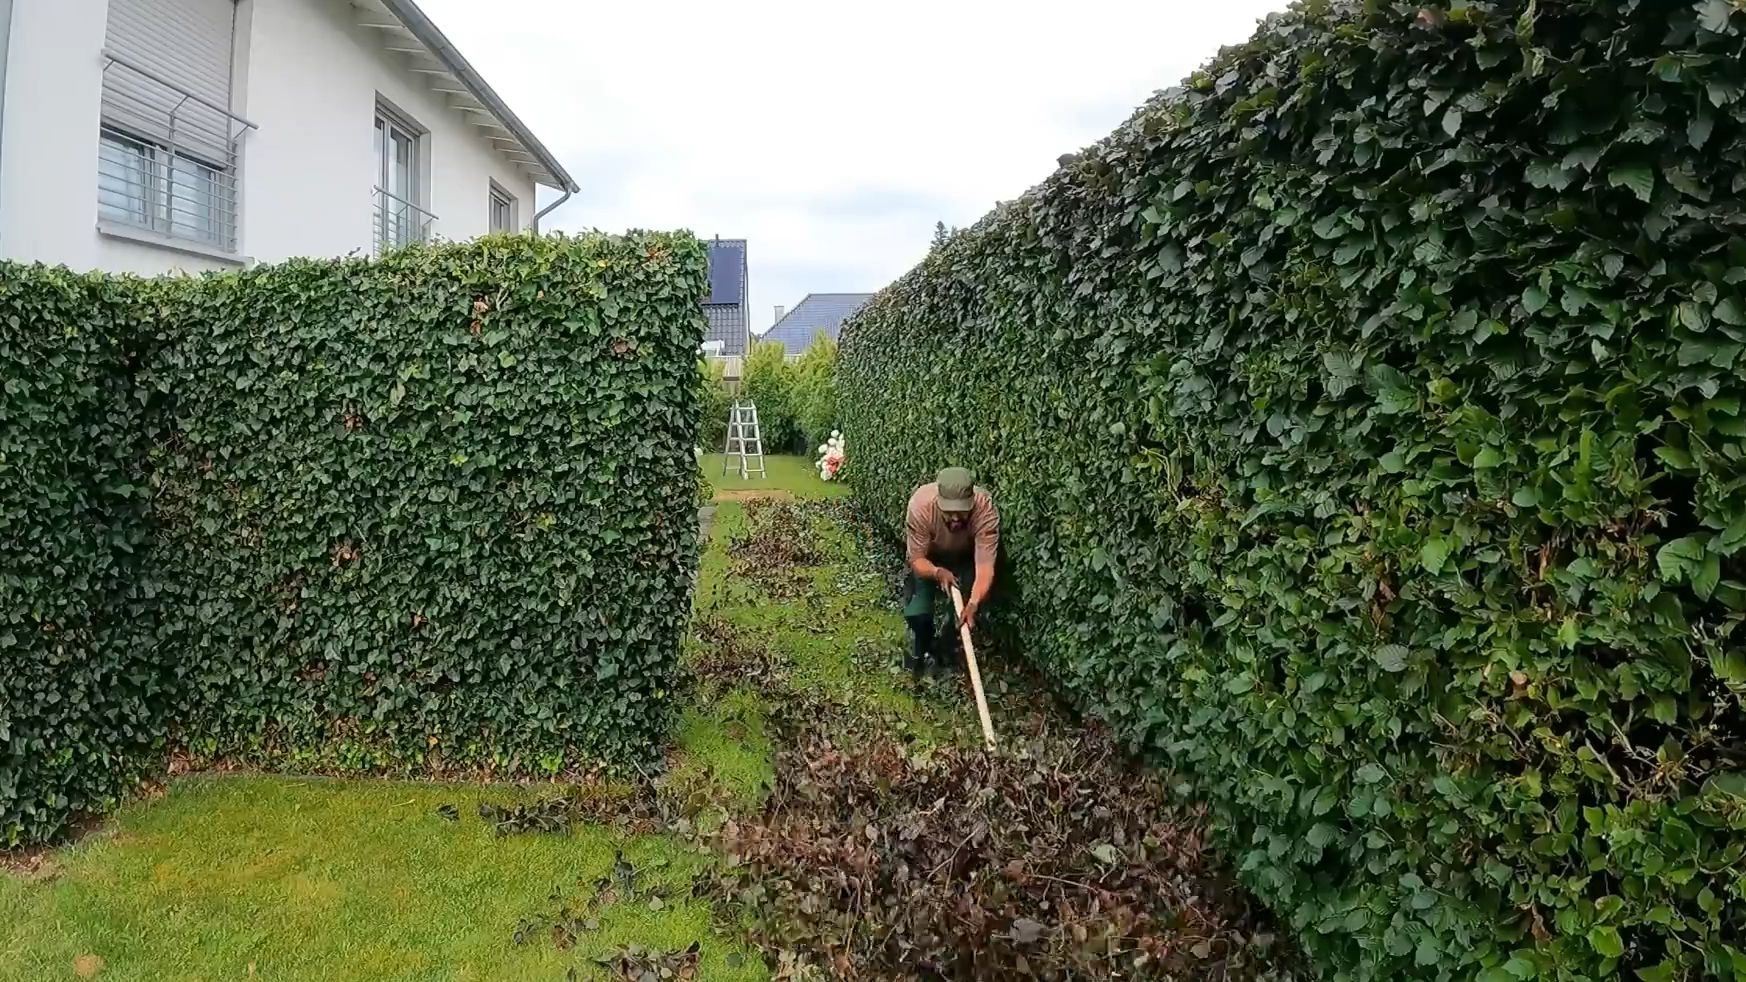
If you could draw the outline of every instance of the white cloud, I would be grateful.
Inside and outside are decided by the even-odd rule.
[[[879,4],[832,5],[794,0],[671,0],[661,4],[583,3],[567,0],[421,0],[421,5],[569,169],[584,189],[547,222],[558,229],[690,228],[699,234],[749,239],[754,330],[768,327],[772,304],[794,305],[809,291],[877,290],[924,254],[935,220],[963,226],[1048,175],[1060,154],[1079,149],[1109,132],[1154,90],[1175,84],[1224,45],[1243,41],[1264,14],[1283,7],[1286,0],[1083,0],[1031,5],[953,0],[887,0]]]

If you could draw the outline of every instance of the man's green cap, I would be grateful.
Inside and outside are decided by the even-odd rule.
[[[967,469],[959,467],[949,467],[941,470],[937,475],[938,497],[938,507],[944,512],[968,512],[973,510],[975,484],[972,472]]]

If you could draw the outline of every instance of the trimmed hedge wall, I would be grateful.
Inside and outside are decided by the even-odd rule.
[[[300,262],[203,281],[183,316],[167,322],[145,384],[173,396],[158,421],[165,432],[152,466],[167,596],[165,642],[187,659],[186,744],[205,753],[343,768],[458,765],[553,772],[572,760],[645,758],[657,744],[683,626],[696,543],[694,446],[702,259],[690,240],[506,237],[465,248],[401,251],[382,261]]]
[[[128,282],[0,263],[0,848],[48,839],[62,829],[69,815],[105,812],[161,762],[168,697],[149,634],[150,611],[140,565],[150,531],[145,521],[148,491],[138,473],[145,442],[128,375],[138,360],[137,288]]]
[[[852,320],[843,342],[840,385],[860,493],[895,525],[910,489],[948,461],[973,466],[998,499],[1014,574],[991,621],[998,651],[1025,650],[1080,701],[1180,773],[1212,806],[1242,877],[1283,915],[1332,978],[1746,978],[1746,553],[1746,211],[1746,13],[1727,0],[1672,4],[1537,1],[1433,6],[1312,2],[1276,18],[1023,197],[953,237]]]
[[[121,389],[109,419],[74,405],[51,436],[69,447],[92,435],[117,488],[150,483],[150,513],[128,512],[115,523],[146,560],[82,591],[86,603],[147,592],[155,604],[104,657],[165,666],[143,677],[147,745],[279,767],[346,771],[552,773],[587,761],[646,762],[661,742],[697,552],[695,439],[699,413],[696,375],[707,262],[693,237],[638,233],[624,238],[496,237],[468,245],[402,250],[380,260],[296,261],[236,274],[155,283],[79,280],[87,291],[131,290],[148,320],[149,359],[117,383],[111,350],[91,341],[88,374]],[[56,821],[15,824],[14,812],[66,817],[102,801],[53,798],[27,775],[1,803],[11,841],[46,839]],[[43,339],[2,355],[27,378],[34,354],[54,358],[60,333],[93,321],[92,304],[70,301],[23,332]],[[24,528],[60,529],[68,514],[57,475],[31,476],[43,487]],[[112,794],[132,777],[85,753],[86,780]],[[42,743],[13,744],[16,757],[36,767],[69,737],[51,731]],[[59,282],[66,273],[11,268],[6,283]],[[114,712],[64,723],[102,731]],[[27,605],[65,584],[25,585]],[[146,442],[106,452],[122,434],[145,434]],[[44,686],[73,671],[47,660]],[[108,473],[78,482],[113,493]]]

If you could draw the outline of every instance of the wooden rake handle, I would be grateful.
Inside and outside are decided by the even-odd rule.
[[[953,584],[950,592],[957,614],[957,619],[969,675],[987,751],[992,752],[996,749],[996,741],[977,660],[974,651],[970,629],[963,622],[964,603],[959,589]]]

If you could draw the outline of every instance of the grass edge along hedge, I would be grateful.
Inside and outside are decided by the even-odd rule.
[[[78,814],[101,812],[172,746],[195,755],[287,769],[349,772],[551,774],[585,763],[647,761],[665,729],[696,548],[696,350],[702,331],[703,250],[690,235],[635,233],[622,237],[492,237],[465,245],[405,249],[378,260],[301,260],[197,279],[131,280],[7,265],[0,274],[0,296],[30,298],[52,284],[75,283],[86,295],[24,310],[8,331],[6,387],[38,387],[43,356],[79,355],[81,376],[51,389],[31,426],[6,425],[0,447],[72,447],[94,439],[102,474],[54,473],[31,485],[22,526],[9,517],[0,552],[28,556],[32,528],[57,533],[88,496],[116,512],[114,548],[84,540],[61,548],[107,576],[75,598],[87,617],[128,631],[69,640],[57,649],[34,639],[62,588],[40,579],[15,584],[23,623],[9,626],[41,684],[18,692],[9,673],[0,726],[0,844],[48,841]],[[119,670],[124,665],[141,696],[116,710],[55,683]],[[75,345],[89,325],[113,324],[113,335]],[[120,753],[109,730],[136,737]],[[21,473],[0,462],[0,481]],[[42,563],[70,561],[44,549]]]
[[[1746,362],[1746,173],[1746,13],[1731,3],[1511,2],[1456,5],[1308,3],[1278,17],[1025,195],[950,238],[849,322],[838,381],[859,494],[895,524],[910,489],[948,461],[974,467],[1000,503],[1011,575],[989,619],[999,650],[1028,652],[1074,697],[1175,771],[1216,810],[1224,843],[1246,882],[1286,919],[1332,979],[1746,978],[1746,568]]]

